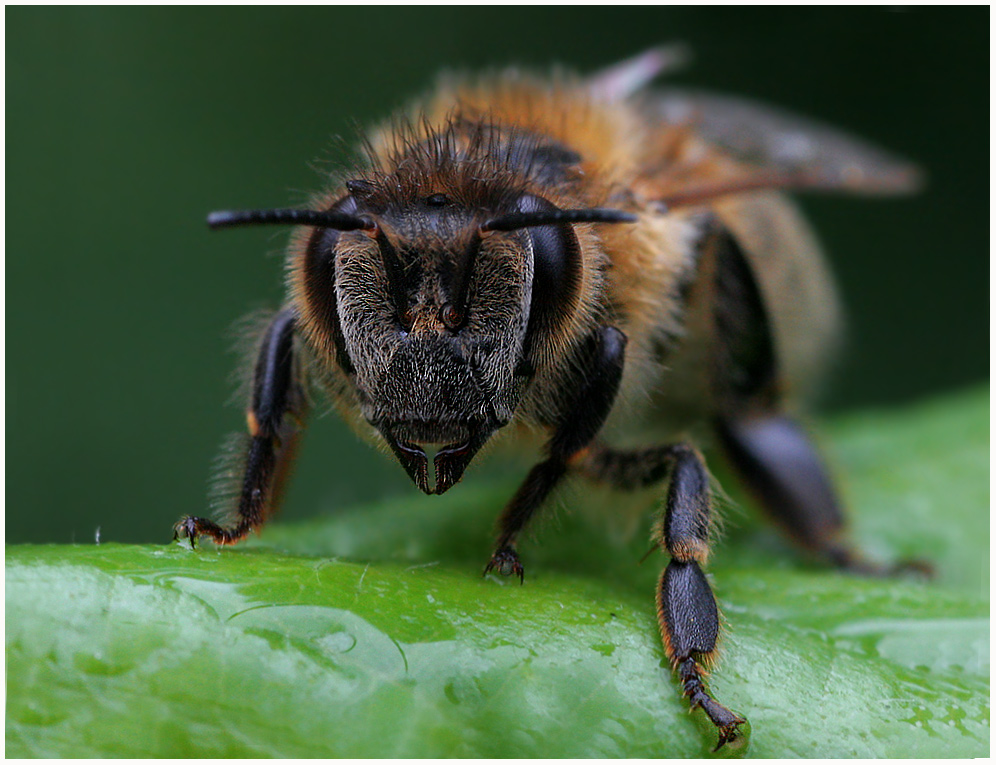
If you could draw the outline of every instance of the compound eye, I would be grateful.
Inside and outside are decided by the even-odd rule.
[[[460,328],[465,318],[463,314],[457,307],[452,304],[446,304],[440,310],[439,319],[449,329],[454,331]]]
[[[341,233],[337,229],[316,227],[307,246],[304,262],[304,286],[305,296],[313,317],[330,336],[334,345],[336,361],[345,373],[352,375],[355,371],[352,362],[346,349],[337,304],[335,284],[335,252]],[[351,214],[356,214],[356,201],[351,197],[347,196],[335,203],[330,211]]]
[[[578,241],[570,224],[553,224],[529,227],[525,230],[530,239],[534,262],[534,272],[528,336],[538,329],[549,331],[566,319],[574,308],[581,281],[581,259]],[[522,213],[556,210],[555,206],[546,200],[527,193],[518,200],[517,211]]]

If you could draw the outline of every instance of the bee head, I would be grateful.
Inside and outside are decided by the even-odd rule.
[[[400,203],[385,203],[371,181],[348,182],[347,193],[326,211],[284,210],[213,214],[209,221],[214,227],[257,222],[292,222],[314,226],[302,258],[303,289],[298,304],[304,338],[320,356],[330,359],[352,385],[363,418],[382,436],[415,484],[426,493],[441,494],[457,482],[481,446],[512,418],[533,369],[532,340],[569,318],[581,281],[580,251],[571,224],[582,221],[625,222],[635,218],[621,211],[601,209],[564,210],[533,194],[521,193],[492,210],[439,191]],[[434,450],[434,484],[430,484],[428,450]]]

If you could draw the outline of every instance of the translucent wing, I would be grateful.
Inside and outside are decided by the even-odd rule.
[[[721,196],[760,189],[819,190],[872,195],[908,194],[922,187],[922,174],[916,166],[869,143],[811,119],[742,98],[701,91],[667,88],[649,93],[648,106],[664,128],[672,127],[678,135],[687,131],[741,161],[734,171],[690,174],[665,186],[659,199],[670,207],[699,203]],[[658,76],[686,64],[690,51],[678,42],[645,51],[639,55],[596,73],[589,79],[589,88],[596,98],[615,102],[631,97]]]
[[[675,42],[649,49],[636,56],[605,68],[591,75],[588,81],[589,90],[596,98],[608,101],[619,101],[624,100],[643,88],[656,78],[667,72],[682,68],[687,64],[691,56],[689,48],[684,44]]]
[[[693,130],[699,137],[721,148],[746,163],[746,167],[728,177],[712,179],[677,190],[661,201],[674,205],[692,203],[727,194],[764,188],[825,190],[870,195],[910,194],[922,186],[922,174],[915,165],[871,144],[813,120],[742,98],[704,92],[669,88],[653,95],[652,107],[665,125]]]

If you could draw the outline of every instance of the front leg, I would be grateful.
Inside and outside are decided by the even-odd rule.
[[[518,537],[567,471],[569,461],[593,440],[611,410],[623,372],[626,336],[613,327],[601,327],[590,339],[586,355],[586,374],[583,382],[567,395],[546,450],[548,458],[533,468],[499,518],[496,548],[483,573],[494,571],[503,575],[516,575],[523,581],[524,571],[515,548]]]
[[[261,526],[276,510],[293,459],[301,421],[304,415],[305,398],[293,352],[295,317],[292,309],[285,309],[276,315],[266,330],[259,352],[253,378],[252,397],[247,413],[248,436],[245,448],[244,475],[238,497],[238,504],[229,523],[219,524],[205,518],[193,516],[183,517],[174,527],[174,539],[187,536],[194,545],[199,535],[209,536],[216,544],[234,544]]]

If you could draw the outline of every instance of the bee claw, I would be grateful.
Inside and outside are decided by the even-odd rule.
[[[517,575],[520,580],[520,585],[524,583],[524,569],[516,552],[510,547],[503,547],[496,551],[484,569],[483,576],[494,571],[503,576]]]
[[[936,569],[934,565],[928,561],[920,559],[905,559],[897,562],[892,568],[891,574],[898,576],[908,576],[917,577],[925,579],[933,579],[936,575]]]
[[[739,739],[742,735],[740,728],[746,721],[742,719],[738,719],[737,721],[729,725],[719,729],[719,735],[717,744],[713,752],[719,752],[726,745]]]
[[[199,534],[197,528],[198,518],[190,516],[186,516],[176,523],[173,528],[174,532],[173,541],[177,541],[182,538],[189,539],[192,549],[196,549],[196,541]]]

